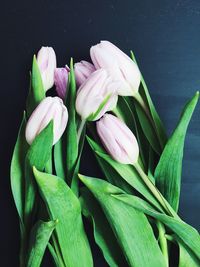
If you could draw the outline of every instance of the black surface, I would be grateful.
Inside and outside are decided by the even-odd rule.
[[[133,49],[137,57],[141,70],[144,75],[153,98],[170,134],[175,125],[184,104],[200,87],[200,2],[185,0],[149,1],[133,0],[125,1],[115,0],[83,1],[41,0],[39,1],[10,1],[2,2],[0,12],[1,46],[1,63],[1,101],[0,106],[1,132],[0,205],[0,232],[0,265],[5,267],[18,266],[19,231],[17,214],[12,199],[9,182],[9,167],[12,150],[14,145],[25,102],[27,92],[29,71],[33,54],[43,45],[53,46],[57,53],[59,67],[68,62],[71,55],[77,60],[89,58],[89,47],[102,39],[110,40],[128,53],[130,49]],[[186,141],[183,172],[180,214],[187,222],[200,229],[200,166],[200,106],[199,104],[190,125]],[[99,174],[95,166],[84,159],[83,169],[84,173]],[[95,250],[97,266],[104,266],[101,260],[99,251]],[[51,266],[47,261],[43,266]],[[91,154],[91,161],[95,162]]]

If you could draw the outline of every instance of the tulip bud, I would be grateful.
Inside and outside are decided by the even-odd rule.
[[[25,136],[28,143],[31,144],[37,135],[48,125],[51,120],[53,120],[53,135],[54,133],[53,144],[54,144],[59,140],[63,133],[66,127],[68,119],[68,113],[67,109],[64,105],[62,100],[58,97],[46,97],[36,108],[33,112],[28,121],[26,127]]]
[[[112,158],[121,163],[126,164],[133,164],[137,162],[139,154],[139,149],[137,141],[134,135],[124,122],[123,122],[118,118],[110,114],[105,114],[97,123],[97,131],[100,138],[105,148]]]
[[[68,67],[67,66],[64,68],[57,68],[55,69],[54,78],[56,89],[58,96],[64,100],[66,95],[68,79],[69,71],[70,71]]]
[[[91,76],[82,84],[77,93],[76,104],[76,109],[79,115],[85,120],[93,121],[98,119],[107,111],[114,109],[117,103],[118,98],[115,92],[115,85],[112,81],[111,77],[108,74],[106,70],[100,69],[91,74]]]
[[[75,75],[77,84],[79,87],[95,70],[95,69],[94,65],[86,61],[80,61],[82,62],[75,63],[74,68]]]
[[[138,91],[141,77],[140,72],[135,62],[134,62],[124,53],[118,48],[109,41],[101,41],[100,43],[90,48],[90,53],[92,61],[96,69],[103,68],[107,68],[114,81],[118,82],[117,93],[123,96],[134,96]]]
[[[39,51],[37,55],[37,60],[38,66],[40,70],[44,88],[45,90],[46,91],[53,87],[54,83],[54,72],[56,68],[56,56],[54,51],[52,47],[42,47]]]

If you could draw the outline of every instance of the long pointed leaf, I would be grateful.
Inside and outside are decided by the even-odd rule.
[[[127,262],[126,262],[118,243],[116,238],[100,206],[97,201],[94,197],[90,192],[90,191],[85,188],[81,190],[81,197],[80,199],[84,216],[92,218],[91,219],[93,224],[94,234],[95,241],[100,248],[103,254],[105,259],[109,265],[109,266],[114,267],[122,266],[125,267],[127,266]]]
[[[79,151],[77,160],[75,164],[74,170],[72,175],[71,188],[72,190],[75,194],[77,197],[79,194],[79,182],[78,175],[80,166],[80,162],[83,149],[85,141],[86,125],[84,125],[82,131],[81,136],[80,134],[79,145]]]
[[[81,207],[78,199],[67,185],[61,178],[54,176],[50,174],[43,173],[38,171],[34,168],[34,173],[41,195],[44,200],[46,204],[51,218],[53,219],[57,218],[59,222],[56,228],[56,232],[63,258],[65,263],[67,267],[89,267],[93,266],[92,256],[87,238],[84,229],[81,214]]]
[[[148,215],[153,217],[160,221],[170,228],[182,241],[185,245],[189,247],[198,258],[200,259],[200,236],[196,229],[182,221],[181,219],[176,219],[167,215],[158,212],[149,204],[145,201],[135,196],[133,196],[126,194],[116,194],[112,196],[123,202],[147,214]]]
[[[66,164],[64,154],[65,156],[65,147],[66,145],[64,141],[65,133],[62,138],[55,144],[54,149],[54,160],[56,175],[64,180],[65,180],[66,174]]]
[[[19,130],[17,141],[15,146],[11,163],[10,175],[12,192],[17,210],[22,224],[23,220],[24,204],[24,197],[25,179],[24,175],[25,157],[28,147],[27,143],[25,139],[25,126],[26,122],[25,117],[25,113]]]
[[[30,116],[32,112],[35,108],[45,97],[45,92],[41,75],[37,62],[35,54],[33,58],[31,77],[31,80],[29,92],[26,105],[28,117]]]
[[[112,195],[118,193],[118,194],[123,193],[123,191],[112,185],[107,182],[100,179],[85,177],[87,176],[80,175],[81,180],[88,188],[93,194],[100,204],[116,236],[126,258],[128,262],[131,267],[142,267],[140,266],[157,267],[166,266],[163,256],[158,245],[157,241],[154,236],[153,231],[146,217],[143,213],[136,210],[121,202],[116,200]]]
[[[67,98],[67,105],[69,114],[68,125],[67,123],[66,134],[66,159],[67,177],[67,181],[70,186],[72,178],[72,177],[77,159],[78,155],[78,142],[77,135],[76,114],[75,109],[76,89],[76,85],[74,72],[73,65],[73,61],[71,58],[70,67],[69,82],[69,86]]]
[[[185,245],[182,242],[178,242],[179,248],[179,267],[199,267],[200,265],[200,261],[195,257],[191,251],[187,249]]]
[[[45,167],[50,157],[52,148],[53,140],[53,121],[51,121],[46,127],[35,139],[29,148],[29,149],[26,156],[26,164],[25,169],[26,183],[25,188],[26,186],[25,193],[25,215],[24,213],[26,223],[30,225],[33,209],[34,209],[36,193],[35,192],[35,185],[32,171],[32,167],[34,166],[38,169],[42,171]]]
[[[193,113],[199,97],[199,92],[197,92],[193,98],[187,103],[184,109],[179,122],[177,126],[169,140],[166,145],[155,171],[156,184],[159,189],[163,195],[177,212],[178,209],[180,193],[181,178],[182,166],[183,152],[184,144],[187,128]]]
[[[45,222],[42,221],[38,221],[31,231],[31,235],[30,239],[29,250],[27,259],[27,267],[40,267],[44,253],[48,243],[50,237],[55,227],[58,222],[57,220],[53,221]]]

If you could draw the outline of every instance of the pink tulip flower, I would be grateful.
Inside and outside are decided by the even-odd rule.
[[[25,136],[28,143],[31,144],[37,135],[48,125],[51,120],[53,120],[53,135],[54,133],[53,144],[54,144],[60,139],[66,127],[68,119],[68,113],[67,109],[64,105],[62,100],[58,97],[46,97],[36,108],[31,115],[27,123],[25,132]]]
[[[137,162],[139,154],[139,149],[137,141],[134,135],[124,122],[123,122],[118,118],[110,114],[105,114],[96,124],[98,134],[105,148],[112,158],[121,163],[126,164],[134,164]]]
[[[64,100],[67,92],[68,77],[70,69],[66,66],[65,68],[57,68],[55,69],[54,78],[56,89],[58,96]]]
[[[95,69],[94,65],[86,61],[81,61],[77,63],[75,63],[74,68],[76,80],[78,86],[81,86],[82,83],[86,81],[85,80],[95,71]]]
[[[140,83],[141,75],[136,63],[131,60],[127,55],[109,41],[102,41],[96,45],[91,47],[90,52],[91,58],[94,65],[96,69],[103,68],[108,69],[108,70],[114,81],[118,83],[117,91],[118,95],[127,96],[133,96],[138,93]]]
[[[93,121],[98,119],[107,111],[114,109],[117,103],[118,96],[116,95],[115,86],[111,78],[108,74],[106,70],[100,69],[91,74],[91,76],[82,84],[77,93],[76,104],[76,110],[83,120],[88,120]]]
[[[38,66],[40,70],[44,88],[45,90],[46,91],[53,87],[54,83],[54,72],[56,68],[56,56],[55,52],[52,47],[42,47],[39,51],[37,55],[37,60]]]

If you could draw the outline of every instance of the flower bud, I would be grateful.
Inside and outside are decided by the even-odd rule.
[[[137,162],[139,154],[139,149],[137,141],[134,135],[124,122],[123,122],[118,118],[110,114],[105,114],[97,123],[97,131],[100,138],[105,148],[112,158],[121,163],[126,164],[133,164]]]
[[[33,112],[28,121],[26,127],[25,136],[28,143],[31,144],[37,135],[48,125],[51,120],[53,120],[53,135],[54,133],[53,144],[54,144],[60,139],[66,127],[68,119],[68,113],[67,109],[64,105],[62,100],[58,97],[46,97],[36,108]]]
[[[55,69],[54,78],[56,89],[58,96],[64,100],[66,95],[68,79],[69,71],[70,71],[68,67],[67,66],[64,68],[57,68]]]
[[[78,113],[82,118],[84,120],[88,120],[93,121],[98,119],[107,111],[114,109],[117,103],[118,98],[115,91],[115,85],[112,81],[111,77],[108,74],[106,70],[100,69],[91,74],[91,76],[82,84],[77,93],[76,104],[76,109]]]
[[[42,47],[39,51],[37,55],[37,60],[38,66],[40,70],[44,88],[45,90],[46,91],[53,87],[54,83],[54,72],[56,68],[56,56],[54,51],[52,47]]]
[[[86,61],[81,61],[77,63],[75,63],[74,68],[76,80],[78,86],[79,86],[92,74],[95,70],[95,69],[94,65]]]
[[[140,72],[135,62],[134,62],[124,53],[118,48],[109,41],[101,41],[100,43],[90,48],[90,53],[92,61],[96,69],[103,68],[107,68],[114,81],[118,82],[118,86],[117,91],[118,94],[124,96],[134,96],[138,91],[141,77]]]

